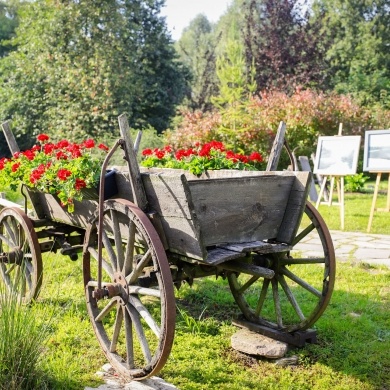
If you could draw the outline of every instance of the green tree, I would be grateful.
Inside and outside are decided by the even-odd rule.
[[[341,93],[351,93],[363,103],[369,105],[376,102],[380,102],[390,107],[390,52],[389,48],[390,36],[390,9],[388,0],[316,0],[313,5],[314,17],[316,23],[321,26],[324,37],[329,43],[330,47],[326,54],[330,64],[330,69],[334,88]]]
[[[38,132],[47,132],[58,137],[65,137],[74,140],[89,136],[102,138],[113,130],[117,131],[117,114],[128,112],[131,125],[136,128],[152,126],[159,131],[164,130],[175,112],[175,106],[181,101],[184,90],[184,72],[176,57],[174,48],[163,18],[158,15],[164,0],[82,1],[40,0],[26,4],[20,11],[20,23],[14,43],[18,45],[18,49],[0,61],[0,118],[11,119],[21,146],[25,147]]]
[[[326,63],[323,58],[326,48],[323,44],[317,25],[309,22],[309,15],[307,11],[307,1],[297,0],[243,0],[242,12],[244,16],[243,36],[247,63],[250,67],[253,63],[256,70],[256,80],[259,91],[271,88],[280,90],[285,92],[292,93],[297,85],[305,87],[311,86],[324,87],[326,83]]]
[[[18,5],[19,1],[11,1],[0,1],[0,58],[8,54],[8,53],[12,48],[8,42],[13,36],[18,23],[17,13]]]
[[[225,137],[225,142],[229,142],[236,137],[240,137],[240,133],[245,132],[245,128],[247,109],[249,102],[249,97],[254,94],[256,87],[256,83],[254,80],[254,67],[248,71],[245,62],[245,58],[242,44],[237,40],[229,40],[226,46],[225,53],[217,58],[217,74],[219,81],[219,94],[211,99],[212,102],[221,114],[222,122],[220,129],[221,134]]]
[[[191,80],[190,87],[186,95],[185,105],[191,109],[209,110],[211,107],[210,97],[216,94],[217,90],[216,65],[216,48],[219,38],[215,36],[213,26],[204,14],[199,14],[193,19],[188,27],[184,30],[182,35],[176,44],[176,48],[181,60],[189,69],[191,76]]]

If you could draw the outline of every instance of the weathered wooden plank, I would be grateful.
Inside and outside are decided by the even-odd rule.
[[[208,251],[206,259],[204,260],[207,264],[212,265],[217,265],[227,261],[240,258],[245,257],[245,253],[242,253],[225,249],[221,248],[216,248]]]
[[[145,211],[147,207],[147,200],[145,192],[143,187],[141,178],[140,171],[133,143],[131,138],[130,131],[126,115],[123,114],[118,117],[118,119],[121,135],[125,143],[124,147],[125,149],[128,166],[131,180],[129,182],[133,196],[135,204],[141,209]]]
[[[286,128],[286,127],[285,123],[281,121],[279,125],[275,139],[271,150],[266,169],[266,171],[276,171],[277,169],[281,153],[284,143],[284,139]]]
[[[10,127],[9,121],[7,121],[2,124],[3,131],[7,142],[7,143],[12,154],[12,155],[20,151],[20,149],[16,141],[13,133]]]
[[[296,178],[289,194],[289,199],[283,219],[277,237],[278,241],[290,244],[293,240],[298,230],[305,206],[310,186],[311,172],[295,172]]]
[[[263,277],[267,279],[271,279],[274,277],[275,273],[273,270],[251,264],[242,263],[237,261],[230,261],[226,263],[223,263],[222,267],[227,270],[234,271],[251,275],[256,276]]]
[[[261,241],[256,241],[252,242],[248,242],[232,244],[223,245],[223,244],[219,245],[220,248],[223,248],[231,251],[240,252],[253,252],[255,251],[260,253],[261,252],[267,253],[267,252],[271,247],[272,249],[272,244]]]
[[[236,243],[276,238],[284,215],[291,188],[295,179],[295,176],[280,176],[272,175],[259,178],[253,177],[247,177],[226,179],[190,181],[188,182],[191,192],[195,210],[202,234],[203,246],[209,246],[224,243]]]
[[[34,198],[34,205],[39,205],[40,219],[44,219],[44,218],[70,225],[80,227],[85,229],[88,225],[96,212],[98,203],[95,201],[83,200],[82,202],[74,201],[75,208],[73,213],[68,212],[66,207],[62,207],[56,198],[50,194],[36,192],[31,194]]]

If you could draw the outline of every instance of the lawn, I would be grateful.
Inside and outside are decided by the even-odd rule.
[[[389,390],[390,384],[390,269],[385,267],[372,267],[343,262],[337,264],[336,284],[330,305],[315,325],[318,335],[318,344],[308,344],[303,348],[292,348],[287,354],[298,356],[298,365],[279,368],[274,361],[244,355],[231,349],[230,338],[237,330],[231,321],[240,312],[231,295],[227,281],[220,278],[210,277],[196,280],[192,287],[185,285],[176,293],[177,305],[176,333],[173,349],[167,363],[159,375],[168,382],[183,390],[238,389],[292,389]],[[38,367],[42,380],[42,389],[83,389],[87,386],[96,387],[102,382],[95,374],[106,361],[95,337],[87,314],[83,288],[81,255],[75,263],[59,254],[44,254],[44,280],[41,294],[33,309],[36,320],[50,329]],[[366,231],[373,194],[346,194],[345,205],[346,230]],[[339,210],[337,206],[320,206],[320,211],[330,229],[339,229]],[[374,218],[372,233],[389,234],[389,221],[387,213],[377,213]],[[385,195],[380,195],[378,208],[385,200]],[[9,389],[3,382],[0,389]]]

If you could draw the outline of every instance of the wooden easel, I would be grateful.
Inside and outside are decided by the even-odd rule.
[[[341,230],[344,230],[345,215],[344,200],[344,176],[336,175],[331,176],[322,176],[322,182],[320,190],[316,204],[316,208],[317,210],[320,204],[325,204],[331,206],[332,204],[340,207],[340,216]],[[322,197],[325,195],[326,185],[329,179],[330,182],[329,193],[327,201],[321,202]],[[332,197],[333,199],[333,192],[335,181],[336,183],[338,199],[338,202],[333,202]],[[342,123],[340,123],[339,126],[338,136],[342,136]]]
[[[373,199],[371,209],[368,225],[367,230],[368,234],[370,232],[373,218],[374,214],[375,211],[390,212],[390,171],[388,174],[388,182],[387,197],[386,208],[375,208],[377,200],[378,190],[379,192],[379,186],[381,178],[383,172],[377,172],[377,177],[375,186]],[[369,172],[372,173],[376,173],[374,172]]]
[[[344,204],[344,176],[329,176],[330,183],[328,200],[324,202],[321,202],[322,197],[323,197],[327,181],[328,181],[328,176],[324,176],[323,179],[320,191],[316,205],[317,210],[320,204],[325,204],[331,206],[332,204],[340,207],[340,212],[341,230],[344,230],[344,217],[345,213]],[[338,202],[332,202],[334,185],[335,181],[336,183],[338,199]]]

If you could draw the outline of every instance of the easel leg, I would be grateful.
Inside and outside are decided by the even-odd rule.
[[[330,190],[328,202],[328,206],[331,206],[332,204],[333,194],[334,184],[335,178],[332,176],[330,180]]]
[[[318,197],[315,208],[318,209],[320,203],[323,195],[324,193],[325,188],[327,180],[327,176],[324,176],[323,179]]]
[[[386,211],[389,212],[390,212],[390,172],[388,175],[388,185],[387,196]]]
[[[339,177],[337,182],[338,192],[338,200],[340,208],[341,229],[342,230],[344,230],[345,217],[344,202],[344,177],[342,176],[343,177]]]
[[[368,234],[369,233],[371,229],[372,222],[376,204],[379,187],[380,182],[381,178],[381,174],[380,171],[377,175],[376,183],[375,186],[373,199],[371,209],[368,225],[367,230]]]

